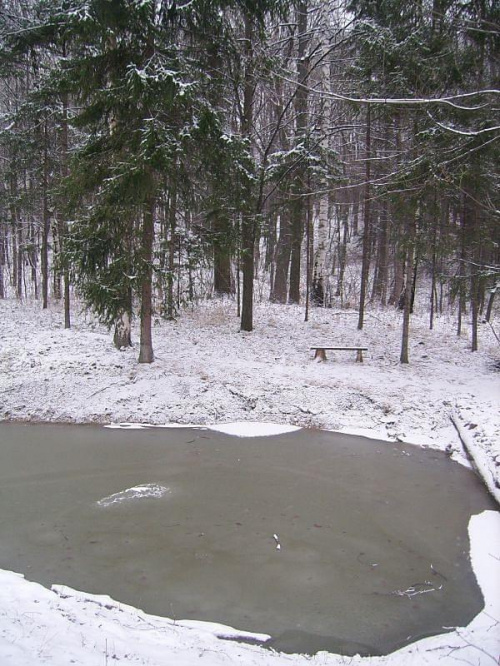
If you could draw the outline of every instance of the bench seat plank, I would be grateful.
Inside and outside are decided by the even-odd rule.
[[[369,349],[366,347],[357,347],[353,346],[347,347],[338,347],[320,345],[312,346],[311,345],[310,349],[315,351],[314,359],[320,361],[327,361],[326,350],[343,351],[356,351],[356,362],[363,362],[363,356],[362,352]]]
[[[317,346],[311,346],[310,349],[313,350],[317,349],[332,350],[338,350],[355,351],[359,350],[366,351],[369,349],[366,347],[336,347],[320,345],[315,345]]]

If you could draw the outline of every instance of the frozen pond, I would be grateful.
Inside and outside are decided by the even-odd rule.
[[[108,430],[97,426],[28,425],[0,423],[0,568],[23,572],[27,578],[48,586],[58,583],[89,592],[105,594],[154,614],[224,623],[240,629],[272,635],[271,646],[284,651],[313,652],[324,649],[345,654],[384,654],[421,637],[466,624],[483,608],[483,599],[470,567],[467,525],[471,515],[495,507],[474,475],[439,452],[320,431],[303,431],[270,437],[239,438],[205,430],[187,429]]]

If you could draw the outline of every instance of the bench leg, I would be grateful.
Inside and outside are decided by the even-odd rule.
[[[360,348],[359,350],[357,350],[356,362],[360,362],[361,363],[363,362],[363,358],[362,351]]]
[[[314,359],[315,360],[319,362],[326,361],[327,359],[325,349],[324,349],[319,348],[315,350],[315,354]]]

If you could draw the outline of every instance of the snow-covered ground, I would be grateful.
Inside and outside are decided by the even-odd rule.
[[[429,332],[427,318],[413,317],[409,366],[399,365],[401,315],[391,310],[370,311],[363,332],[356,331],[356,312],[313,309],[307,323],[302,309],[293,306],[257,305],[254,333],[241,333],[232,303],[217,300],[184,312],[177,322],[157,321],[154,330],[155,364],[137,365],[137,348],[117,352],[110,334],[89,316],[75,315],[72,329],[64,331],[62,312],[54,307],[45,312],[34,302],[24,305],[8,300],[0,302],[0,419],[113,423],[191,424],[220,426],[241,421],[256,435],[266,431],[249,425],[253,422],[323,428],[411,442],[455,451],[454,456],[463,459],[457,427],[493,493],[499,498],[500,472],[500,413],[499,368],[500,348],[489,325],[480,326],[480,352],[470,353],[467,333],[457,339],[453,318],[442,315]],[[0,571],[0,663],[5,665],[68,664],[101,665],[112,663],[171,666],[198,663],[289,664],[450,664],[462,661],[474,664],[496,664],[500,650],[500,514],[489,512],[472,519],[470,527],[474,566],[486,599],[486,609],[465,629],[418,642],[386,658],[347,658],[321,653],[312,658],[272,654],[256,647],[237,645],[216,638],[227,629],[154,618],[108,600],[66,590],[49,591],[14,574]],[[309,346],[323,342],[344,346],[356,344],[369,347],[363,364],[355,363],[354,352],[329,353],[328,363],[313,363]]]

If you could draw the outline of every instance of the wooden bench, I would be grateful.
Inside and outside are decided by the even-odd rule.
[[[369,349],[365,347],[339,347],[325,346],[311,346],[310,349],[315,351],[314,360],[323,361],[327,360],[326,354],[326,350],[341,351],[357,351],[356,362],[363,362],[363,356],[362,352]]]

